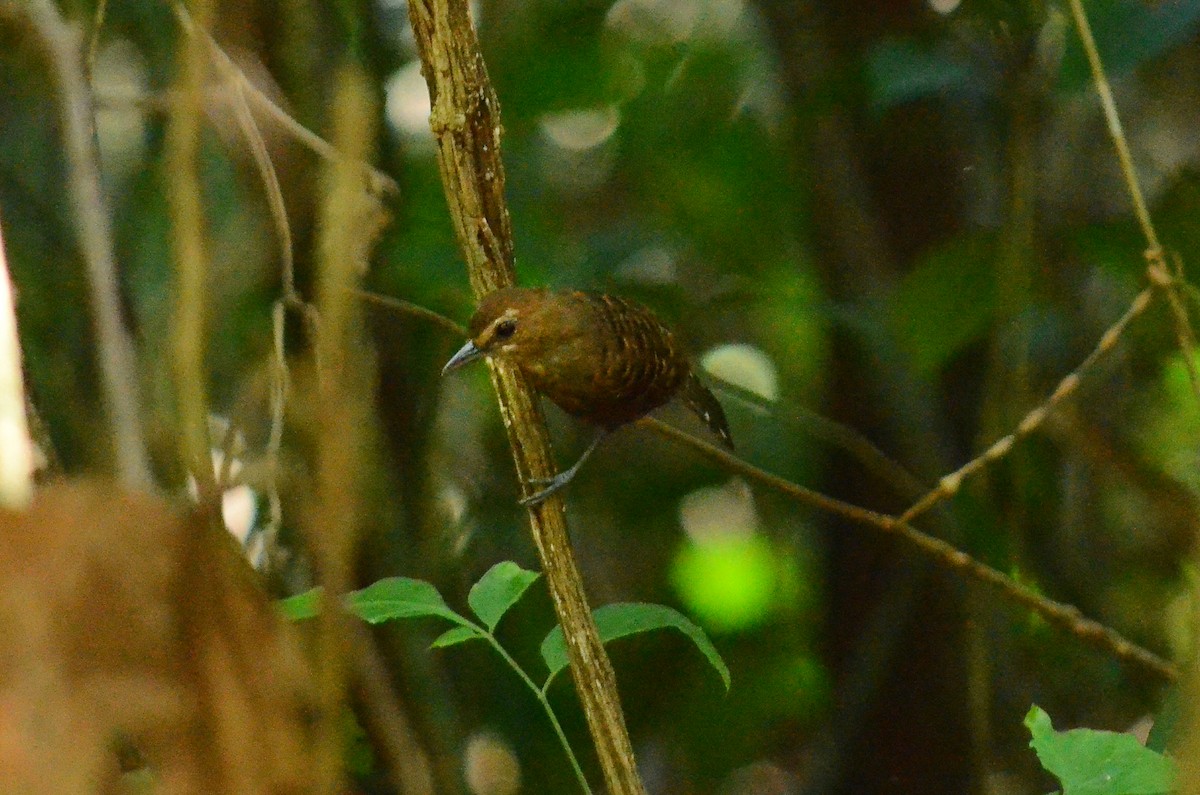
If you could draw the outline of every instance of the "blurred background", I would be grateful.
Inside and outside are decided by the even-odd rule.
[[[483,0],[472,7],[505,125],[504,152],[520,282],[607,291],[643,301],[675,328],[706,371],[741,388],[719,390],[741,456],[776,474],[872,510],[895,512],[1010,429],[1088,354],[1145,283],[1142,239],[1068,11],[1052,1],[814,2],[810,0]],[[934,565],[897,540],[801,506],[722,472],[689,450],[632,426],[609,438],[567,492],[568,518],[592,603],[643,601],[673,605],[706,629],[734,673],[730,693],[682,637],[662,632],[611,646],[634,746],[651,793],[1034,793],[1048,791],[1020,719],[1037,702],[1062,726],[1124,729],[1157,710],[1163,694],[1157,683]],[[1156,301],[1085,378],[1078,397],[919,526],[1169,657],[1191,647],[1185,579],[1200,502],[1200,417],[1164,301]],[[462,341],[424,319],[364,304],[376,408],[360,475],[366,499],[357,582],[398,574],[430,580],[461,610],[470,584],[499,559],[537,568],[507,444],[483,367],[439,378],[441,366]],[[474,306],[447,212],[428,123],[429,102],[402,0],[220,0],[212,33],[249,80],[307,128],[328,136],[333,75],[347,62],[366,70],[377,96],[380,126],[375,163],[399,183],[364,286],[466,321]],[[29,386],[57,470],[73,474],[108,470],[86,288],[64,180],[63,146],[46,54],[0,14],[0,218],[16,287]],[[184,493],[175,453],[167,355],[173,275],[165,190],[164,111],[183,35],[167,2],[109,0],[97,37],[89,0],[62,0],[61,10],[97,43],[91,74],[103,177],[114,228],[126,320],[137,341],[145,422],[163,482]],[[572,774],[533,697],[483,644],[428,651],[441,626],[416,622],[379,631],[404,705],[444,793],[574,793]],[[280,296],[280,250],[259,172],[218,88],[207,97],[202,166],[211,262],[209,363],[212,409],[240,430],[248,472],[268,443],[272,305]],[[1200,0],[1097,0],[1086,4],[1161,239],[1191,266],[1200,232]],[[300,290],[310,296],[320,161],[279,126],[261,124],[291,221]],[[305,586],[304,561],[289,550],[305,485],[306,451],[287,444],[279,595]],[[500,638],[531,671],[554,611],[540,586],[500,626]],[[549,692],[593,780],[600,780],[572,688],[563,676]],[[821,433],[817,414],[844,424],[885,452],[891,463],[870,468]],[[586,446],[591,432],[549,407],[552,434],[563,465]],[[365,745],[348,754],[360,792],[388,792]],[[238,496],[246,532],[263,524],[264,498],[252,480]],[[687,413],[668,407],[663,419],[703,435]],[[289,345],[299,358],[307,346],[301,324],[289,325]]]

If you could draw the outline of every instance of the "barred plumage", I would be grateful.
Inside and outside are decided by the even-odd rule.
[[[485,296],[470,323],[471,340],[445,365],[447,371],[481,356],[500,356],[518,367],[537,390],[565,411],[607,432],[637,419],[679,395],[684,405],[697,414],[728,448],[734,447],[725,416],[719,402],[695,375],[684,352],[669,329],[641,304],[609,295],[577,291],[557,292],[544,289],[508,288]],[[569,480],[583,460],[558,477],[552,487],[528,500],[539,501]]]

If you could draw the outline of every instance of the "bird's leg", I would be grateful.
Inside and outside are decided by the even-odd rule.
[[[538,478],[527,481],[532,485],[545,486],[540,490],[520,500],[521,505],[527,507],[541,503],[551,495],[566,486],[575,476],[583,464],[589,457],[604,437],[608,434],[608,430],[603,428],[598,430],[590,444],[576,462],[568,469],[548,479]]]

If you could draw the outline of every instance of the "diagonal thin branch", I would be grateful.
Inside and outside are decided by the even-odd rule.
[[[727,470],[741,475],[757,485],[783,494],[796,501],[856,523],[900,536],[922,553],[971,580],[982,582],[997,589],[1002,597],[1037,614],[1050,623],[1120,659],[1144,669],[1167,681],[1177,680],[1178,671],[1170,662],[1125,638],[1117,631],[1085,616],[1075,606],[1050,599],[944,541],[918,530],[902,518],[871,511],[830,497],[770,473],[706,441],[654,418],[643,418],[639,424],[663,436],[685,444]],[[425,307],[417,307],[409,302],[363,292],[362,297],[393,309],[427,319],[457,336],[465,336],[466,329],[451,319]],[[831,438],[839,445],[845,441],[841,433]],[[910,476],[900,471],[900,475],[907,481]],[[871,462],[873,454],[866,457]]]
[[[654,418],[643,418],[639,423],[661,435],[685,444],[726,469],[818,509],[901,537],[944,566],[995,588],[1008,600],[1030,610],[1050,623],[1111,654],[1121,661],[1135,665],[1166,681],[1176,681],[1179,673],[1173,664],[1124,637],[1114,629],[1086,617],[1075,606],[1050,599],[942,540],[921,532],[901,519],[846,503],[789,481],[759,468],[718,447]]]
[[[1061,379],[1048,398],[1025,414],[1013,431],[991,444],[985,451],[956,470],[942,477],[936,486],[900,515],[899,522],[909,523],[941,502],[957,493],[965,479],[973,475],[991,463],[1007,455],[1015,443],[1040,428],[1052,411],[1077,392],[1084,376],[1115,346],[1127,327],[1150,306],[1154,295],[1153,288],[1147,287],[1136,296],[1124,313],[1104,332],[1091,352],[1068,374]]]

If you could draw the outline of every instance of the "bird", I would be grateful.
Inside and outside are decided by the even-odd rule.
[[[710,390],[699,380],[675,335],[646,307],[634,301],[604,293],[515,287],[496,290],[484,296],[469,323],[469,339],[444,366],[443,375],[486,356],[506,361],[521,371],[535,389],[567,413],[596,428],[595,437],[575,464],[551,478],[533,481],[543,489],[521,500],[521,505],[536,505],[567,485],[606,435],[678,397],[684,406],[696,414],[727,449],[733,450],[733,440],[722,406]]]

